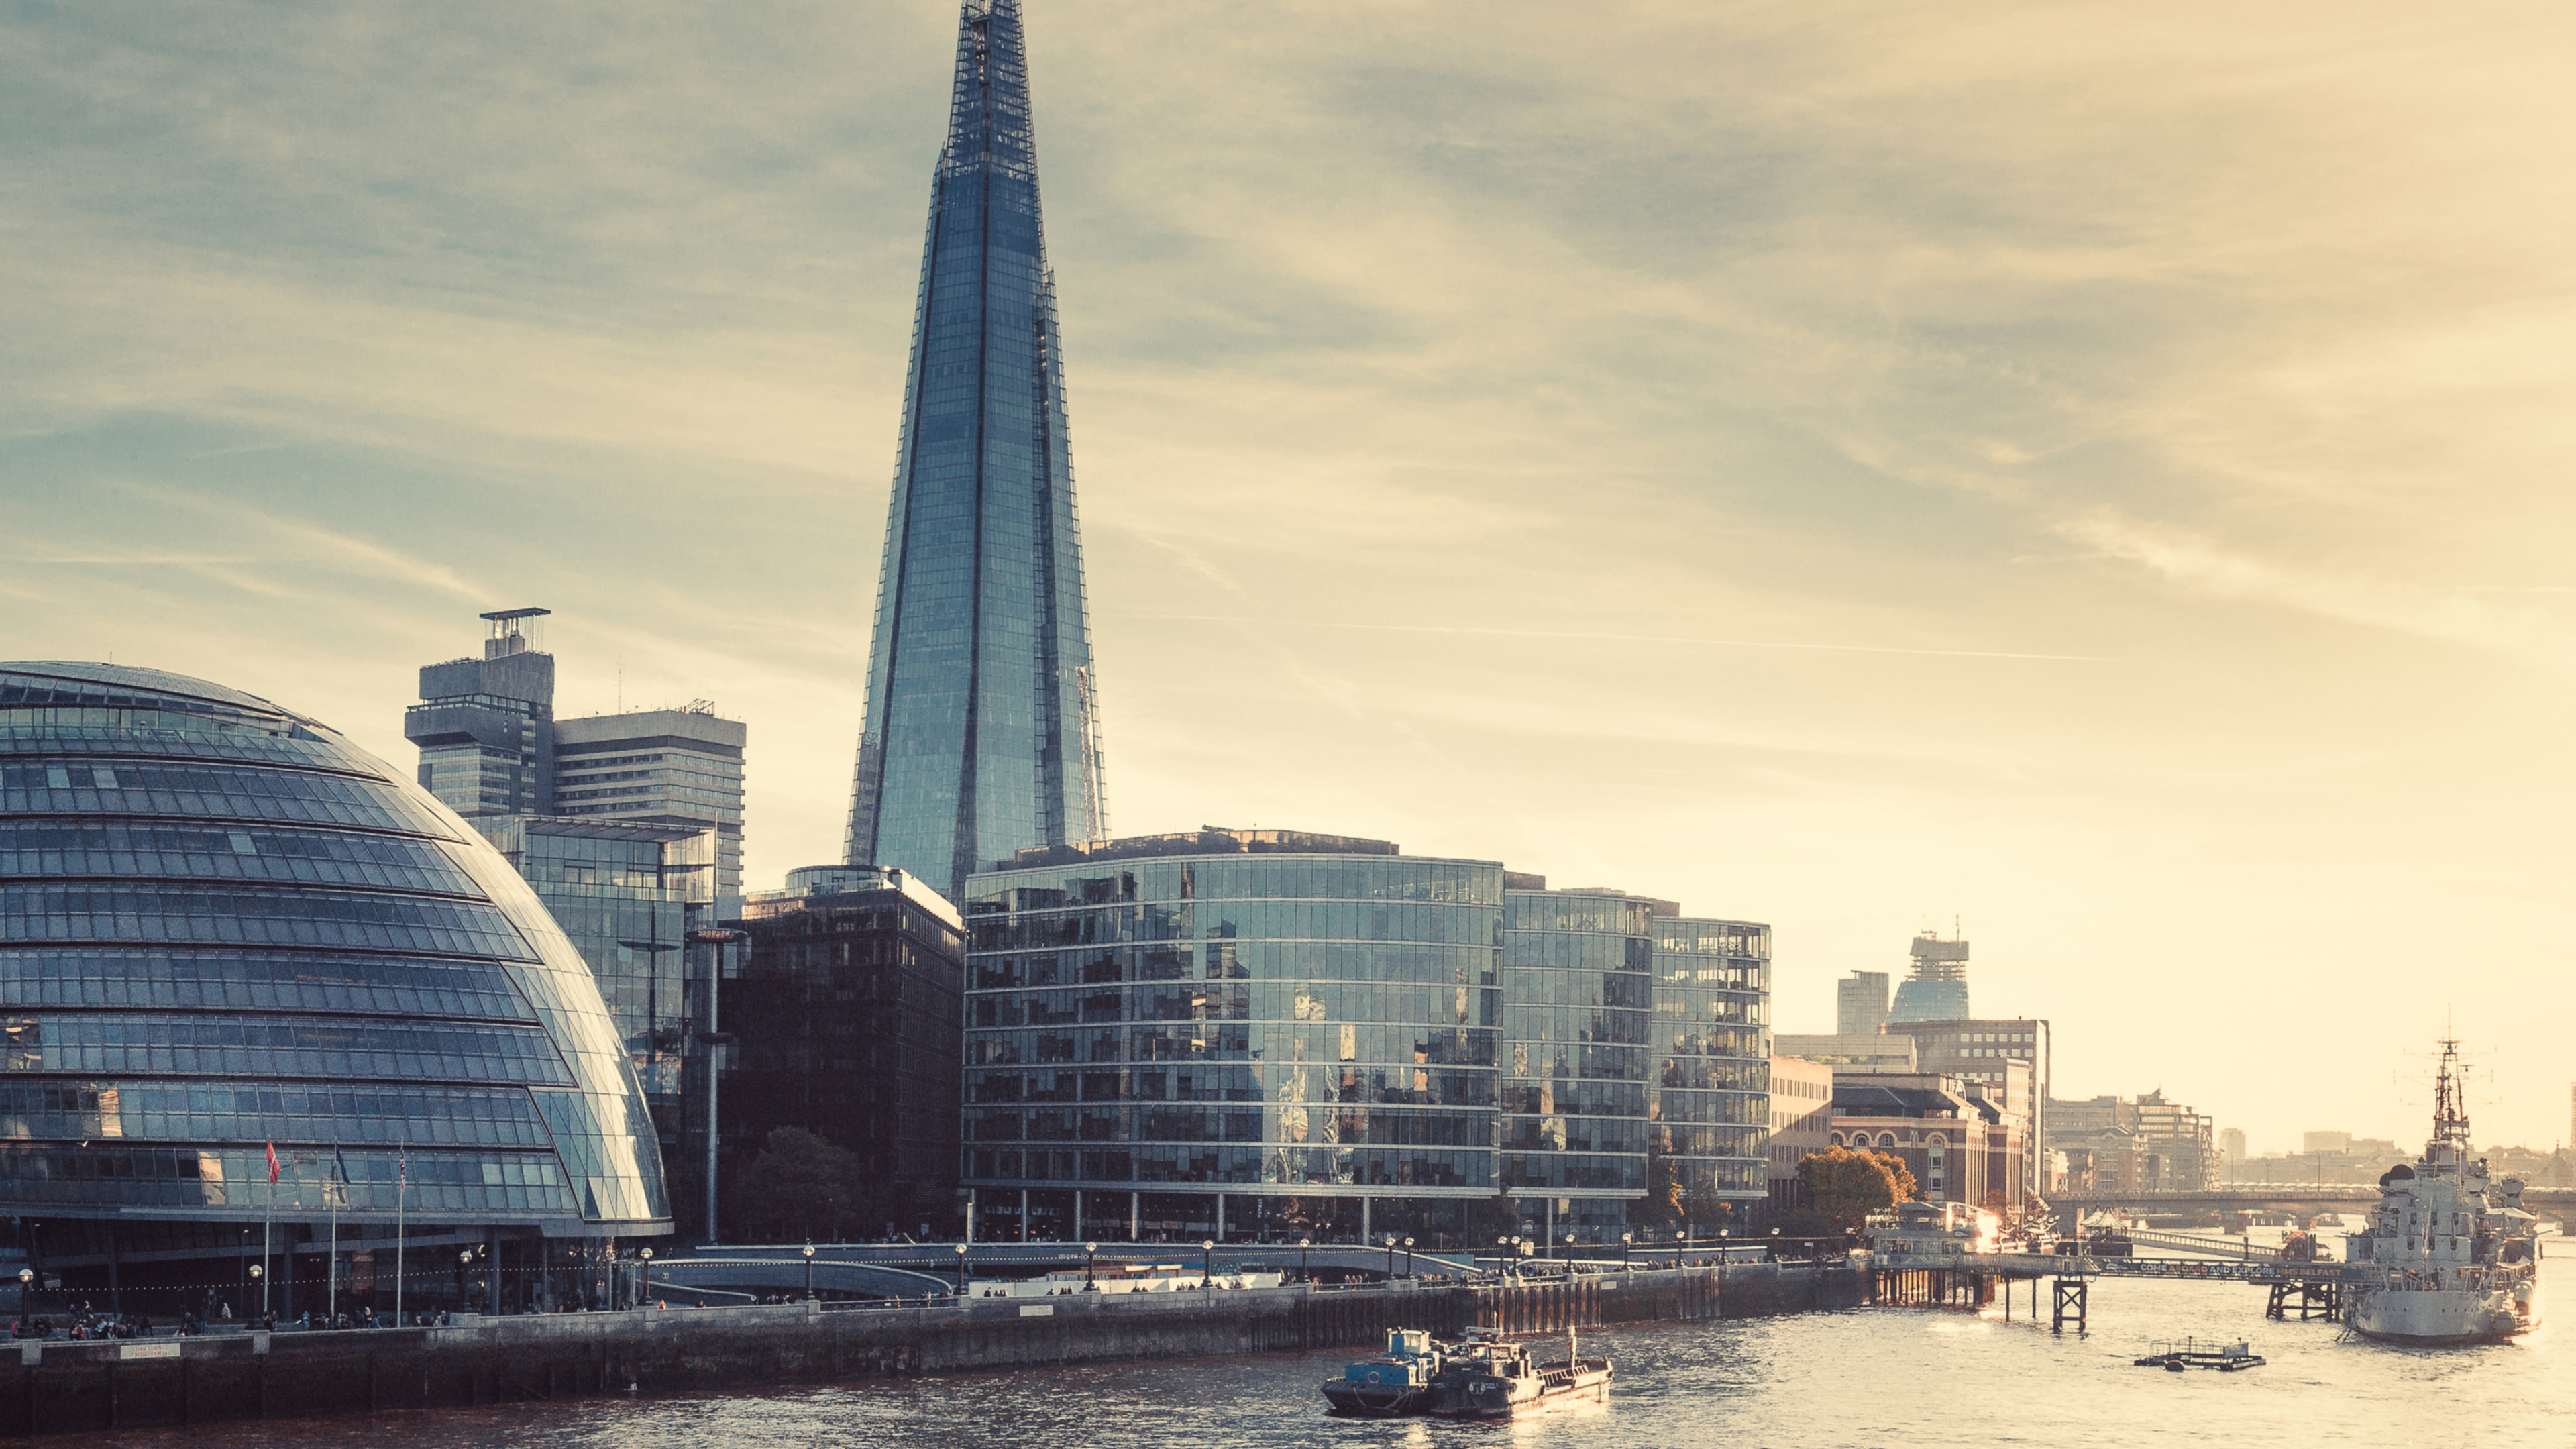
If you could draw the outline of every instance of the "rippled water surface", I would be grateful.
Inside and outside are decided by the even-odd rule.
[[[1619,1380],[1608,1405],[1509,1426],[1326,1419],[1315,1384],[1339,1371],[1347,1353],[1280,1354],[787,1388],[724,1396],[651,1397],[82,1437],[114,1446],[533,1446],[555,1449],[701,1449],[752,1444],[968,1449],[996,1446],[1201,1446],[1272,1449],[1526,1445],[1541,1449],[2028,1444],[2070,1449],[2122,1445],[2576,1445],[2576,1327],[2547,1328],[2511,1346],[2432,1351],[2396,1349],[2343,1338],[2337,1324],[2264,1321],[2258,1287],[2111,1281],[2094,1286],[2092,1332],[2060,1335],[2026,1321],[2026,1286],[2009,1324],[1999,1313],[1886,1308],[1707,1325],[1656,1325],[1585,1332],[1584,1351],[1615,1355]],[[2247,1336],[2268,1366],[2234,1374],[2165,1372],[2131,1366],[2150,1338]],[[2569,1288],[2569,1267],[2550,1262],[2546,1287]]]

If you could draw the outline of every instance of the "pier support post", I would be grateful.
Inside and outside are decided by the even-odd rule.
[[[2052,1329],[2061,1332],[2070,1320],[2080,1334],[2085,1330],[2089,1293],[2089,1280],[2079,1277],[2054,1279],[2054,1308],[2052,1316]]]

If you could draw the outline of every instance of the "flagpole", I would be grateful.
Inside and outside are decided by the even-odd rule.
[[[341,1180],[340,1191],[331,1194],[330,1249],[326,1279],[328,1285],[326,1303],[327,1326],[336,1325],[336,1297],[338,1258],[337,1247],[338,1241],[337,1224],[341,1199],[345,1196],[347,1185],[344,1161],[338,1144],[335,1139],[335,1163],[340,1165],[334,1168]]]
[[[407,1195],[407,1132],[403,1137],[398,1159],[397,1206],[397,1249],[395,1295],[395,1322],[398,1327],[403,1324],[403,1276],[405,1225],[405,1199]]]

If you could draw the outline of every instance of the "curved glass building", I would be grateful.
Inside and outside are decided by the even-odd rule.
[[[1032,850],[969,883],[965,1149],[980,1238],[1293,1240],[1396,1233],[1449,1247],[1465,1241],[1473,1214],[1493,1202],[1504,872],[1494,862],[1402,857],[1387,843],[1286,831],[1209,831]]]
[[[591,1295],[541,1240],[667,1233],[670,1217],[656,1138],[593,976],[517,872],[425,789],[320,724],[238,691],[153,670],[89,664],[0,664],[0,1214],[18,1218],[18,1244],[46,1280],[120,1293],[127,1309],[176,1310],[154,1293],[245,1295],[265,1237],[273,1306],[281,1312],[391,1300],[394,1219],[407,1217],[411,1301],[544,1302]]]

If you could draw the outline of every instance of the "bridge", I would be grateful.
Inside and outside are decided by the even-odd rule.
[[[2367,1184],[2238,1182],[2198,1189],[2136,1190],[2100,1189],[2064,1190],[2050,1196],[2049,1203],[2059,1214],[2061,1232],[2072,1232],[2084,1211],[2117,1208],[2140,1215],[2222,1213],[2238,1210],[2295,1211],[2308,1220],[2323,1212],[2372,1207],[2382,1196],[2376,1186]],[[2562,1216],[2576,1215],[2576,1187],[2527,1187],[2521,1197],[2526,1210],[2554,1209]]]

